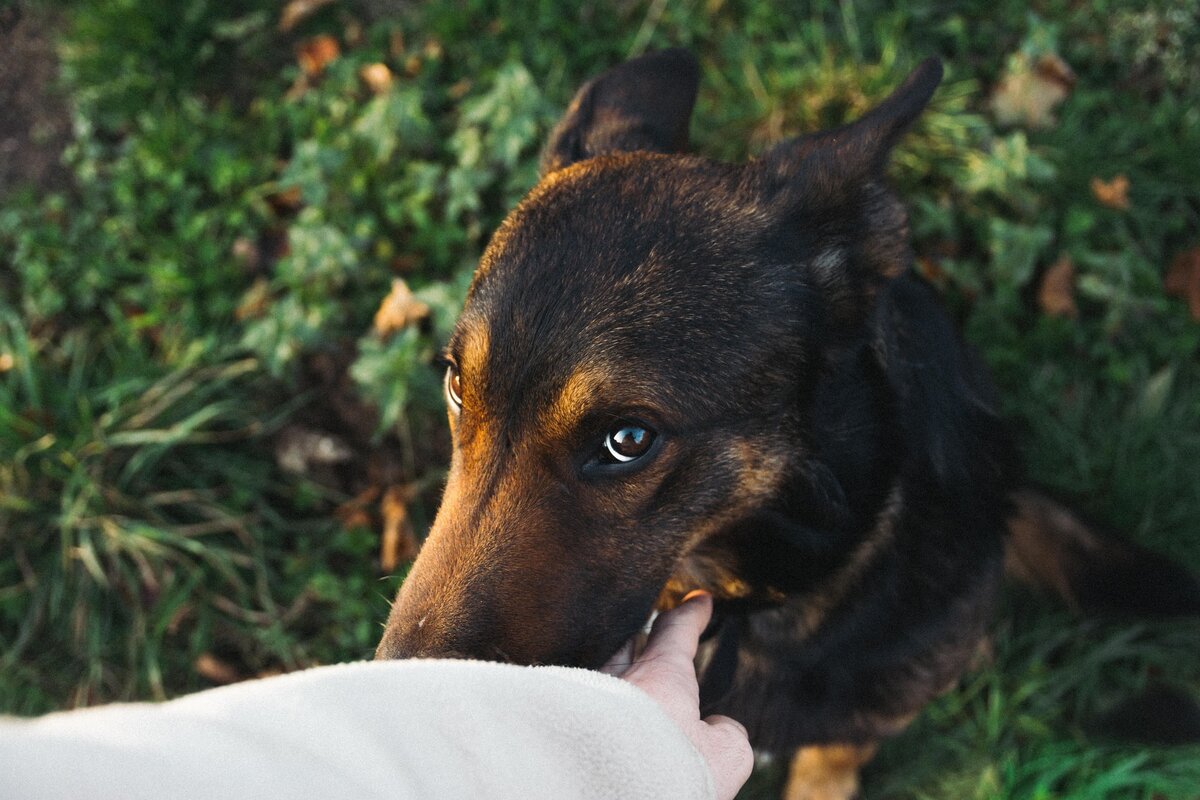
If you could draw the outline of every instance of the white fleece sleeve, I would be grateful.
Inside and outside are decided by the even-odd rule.
[[[680,730],[644,692],[623,681],[591,671],[552,667],[532,668],[472,661],[395,661],[337,665],[210,690],[162,704],[124,704],[54,714],[31,720],[0,718],[0,797],[22,799],[168,800],[172,798],[390,798],[496,798],[566,800],[573,798],[712,800],[715,790],[706,764]]]

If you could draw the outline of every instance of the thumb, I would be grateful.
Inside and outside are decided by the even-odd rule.
[[[701,721],[708,729],[701,741],[702,754],[709,765],[713,776],[716,795],[719,800],[732,800],[751,774],[754,763],[754,758],[745,727],[734,719],[721,715],[713,715]]]

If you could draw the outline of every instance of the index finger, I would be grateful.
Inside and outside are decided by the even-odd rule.
[[[659,615],[655,621],[642,655],[643,659],[659,657],[682,656],[690,663],[695,657],[700,637],[710,621],[712,614],[712,596],[706,592],[690,593],[680,606]]]

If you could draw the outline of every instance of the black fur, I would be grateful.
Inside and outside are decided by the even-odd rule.
[[[759,746],[784,753],[803,744],[837,741],[866,742],[896,731],[901,721],[946,688],[970,661],[988,623],[1001,570],[1001,537],[1016,460],[993,406],[992,391],[925,283],[908,273],[881,291],[867,336],[847,350],[816,386],[812,410],[817,436],[814,459],[841,492],[836,510],[814,506],[812,485],[800,482],[768,519],[749,521],[740,560],[752,582],[785,590],[790,600],[775,610],[757,612],[722,634],[738,638],[740,655],[732,684],[720,697],[704,696],[706,711],[725,713],[745,723]],[[820,592],[874,525],[889,486],[899,486],[902,497],[894,537],[856,582],[850,594],[812,635],[798,636],[795,629],[810,592]],[[764,553],[763,533],[785,545]],[[831,518],[846,520],[841,530],[827,527]],[[794,532],[797,527],[813,532],[807,538]]]
[[[911,264],[905,211],[882,175],[888,152],[928,102],[942,75],[939,63],[927,60],[885,102],[852,125],[783,143],[758,160],[734,166],[682,154],[697,83],[696,62],[679,50],[626,63],[583,87],[546,147],[544,179],[499,228],[485,254],[447,353],[462,387],[463,408],[450,414],[456,444],[445,499],[430,537],[396,601],[378,657],[458,655],[598,667],[641,626],[651,609],[698,587],[715,593],[721,619],[708,645],[702,702],[744,722],[758,746],[783,752],[805,744],[867,742],[894,732],[966,669],[984,636],[997,593],[1018,468],[988,377]],[[606,430],[631,418],[657,432],[656,450],[631,468],[593,467]]]

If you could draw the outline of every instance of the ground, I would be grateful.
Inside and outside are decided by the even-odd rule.
[[[488,234],[534,180],[539,147],[577,85],[600,70],[650,48],[686,45],[702,60],[702,82],[692,137],[699,153],[739,160],[786,136],[845,122],[879,99],[924,55],[942,56],[948,79],[896,157],[891,176],[910,208],[916,259],[994,372],[1030,474],[1120,533],[1200,569],[1200,232],[1200,33],[1193,1],[912,2],[900,10],[880,0],[792,5],[735,0],[594,0],[580,4],[356,2],[288,2],[297,19],[285,25],[275,0],[124,0],[0,3],[0,553],[0,637],[0,710],[24,714],[109,700],[168,697],[230,680],[369,656],[413,545],[435,513],[449,448],[435,360]],[[1157,681],[1199,690],[1197,623],[1088,620],[1016,591],[995,624],[993,653],[879,754],[865,776],[867,798],[1195,798],[1200,780],[1197,748],[1141,748],[1097,739],[1088,722],[1115,702]],[[745,796],[771,796],[779,774],[765,767]]]

